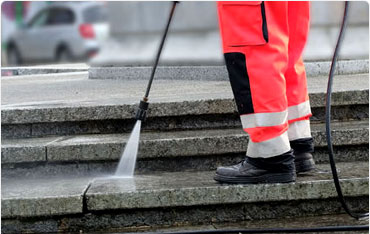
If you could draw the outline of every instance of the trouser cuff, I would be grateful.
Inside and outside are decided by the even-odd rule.
[[[247,155],[248,156],[254,158],[268,158],[286,153],[287,152],[291,149],[289,142],[288,136],[287,132],[284,132],[284,133],[277,137],[261,142],[254,142],[250,139],[248,144]]]
[[[288,132],[289,140],[292,141],[297,139],[306,138],[310,138],[311,136],[310,121],[308,120],[299,120],[301,121],[296,121],[289,124]]]
[[[314,148],[313,139],[312,137],[308,138],[304,138],[291,141],[290,140],[290,144],[292,148],[293,149],[295,154],[306,153],[310,153],[314,152]]]

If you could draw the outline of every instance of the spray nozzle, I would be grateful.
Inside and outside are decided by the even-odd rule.
[[[143,100],[141,101],[140,102],[140,103],[136,113],[135,118],[137,120],[145,121],[149,103],[144,100]]]

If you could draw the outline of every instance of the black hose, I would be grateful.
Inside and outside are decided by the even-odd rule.
[[[348,207],[343,196],[339,180],[335,163],[332,143],[331,128],[331,102],[332,86],[333,80],[336,64],[337,59],[344,35],[345,28],[347,23],[347,17],[349,2],[346,0],[345,5],[343,19],[338,39],[333,56],[330,70],[329,75],[327,90],[326,97],[326,119],[325,117],[326,125],[326,135],[328,147],[328,151],[330,162],[331,169],[335,186],[338,196],[339,201],[347,214],[354,218],[359,219],[368,217],[370,214],[366,213],[361,214],[352,212]]]

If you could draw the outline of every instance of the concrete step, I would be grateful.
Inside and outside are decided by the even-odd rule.
[[[232,185],[216,183],[213,179],[214,171],[202,171],[198,172],[181,172],[163,173],[137,176],[133,179],[126,179],[110,177],[93,178],[86,177],[72,178],[74,177],[35,179],[26,179],[2,178],[2,233],[18,233],[26,231],[41,232],[101,231],[106,232],[126,228],[137,231],[147,227],[179,226],[197,224],[205,225],[231,221],[260,220],[293,217],[300,217],[327,214],[337,214],[343,212],[336,198],[336,193],[329,173],[320,173],[298,177],[296,183],[280,184]],[[368,174],[368,163],[338,163],[338,168],[341,179],[342,189],[352,209],[364,210],[368,208],[369,185]],[[322,164],[319,169],[327,170],[330,165]]]
[[[156,79],[160,79],[171,80],[175,79],[180,80],[197,80],[220,81],[228,81],[228,75],[226,66],[196,66],[158,66],[155,75]],[[152,70],[152,66],[118,66],[95,67],[93,66],[88,69],[89,75],[89,79],[117,79],[130,80],[134,79],[147,80],[150,75]],[[337,62],[337,68],[334,75],[345,75],[367,73],[369,72],[369,60],[342,60]],[[318,61],[314,62],[305,62],[306,73],[308,77],[326,76],[330,70],[331,62],[327,61]]]
[[[145,234],[160,233],[171,233],[176,234],[180,233],[184,234],[189,233],[187,234],[200,233],[198,232],[208,230],[220,233],[244,233],[236,230],[248,230],[250,234],[253,229],[255,233],[262,229],[270,229],[269,233],[276,233],[276,228],[287,228],[291,229],[321,227],[356,226],[368,225],[368,220],[358,220],[351,218],[346,214],[339,214],[337,215],[333,214],[331,215],[318,215],[306,217],[292,217],[280,219],[253,220],[234,222],[226,222],[214,224],[202,225],[192,225],[173,227],[143,227],[140,231]],[[121,228],[118,233],[116,230],[115,234],[121,233],[134,232],[133,228]],[[365,228],[361,231],[356,231],[357,234],[364,234],[370,232]],[[345,234],[349,231],[336,231],[335,234]],[[314,232],[318,234],[328,232]]]
[[[2,67],[1,70],[1,75],[2,77],[7,76],[12,76],[15,78],[19,78],[19,76],[23,76],[39,74],[49,74],[47,75],[58,73],[65,73],[84,72],[88,71],[89,67],[87,64],[83,63],[73,63],[71,64],[51,64],[39,66],[33,66],[11,67]],[[360,65],[360,67],[365,68],[366,64],[366,61],[364,61],[360,60],[359,63],[355,63]],[[347,71],[347,69],[343,70]],[[344,69],[343,65],[342,66]]]
[[[30,177],[59,176],[67,174],[83,175],[100,174],[113,174],[129,136],[129,134],[98,134],[91,135],[14,139],[3,139],[1,148],[2,172],[2,177]],[[150,173],[154,171],[211,170],[222,164],[231,164],[243,158],[247,149],[248,137],[241,128],[218,129],[183,131],[161,132],[141,132],[137,168],[138,173]],[[369,127],[368,121],[354,121],[350,122],[332,122],[333,136],[333,142],[337,156],[337,160],[341,162],[368,161]],[[325,128],[323,123],[312,124],[312,132],[316,149],[314,156],[317,163],[324,163],[328,161],[327,156]]]
[[[143,80],[124,81],[120,80],[93,80],[87,79],[87,74],[70,77],[35,77],[27,79],[2,79],[2,110],[1,114],[2,122],[2,138],[14,138],[37,137],[49,135],[63,135],[131,132],[134,122],[133,117],[139,101],[144,93],[147,82]],[[146,131],[161,130],[220,128],[240,127],[240,121],[235,107],[229,81],[175,80],[156,80],[151,93],[148,119],[142,129]],[[369,119],[369,83],[368,74],[337,76],[334,83],[333,104],[333,118],[338,120]],[[313,114],[313,121],[323,121],[327,77],[311,77],[307,80]]]

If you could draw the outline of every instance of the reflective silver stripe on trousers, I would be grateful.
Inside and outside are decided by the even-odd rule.
[[[288,120],[291,120],[303,117],[308,115],[311,114],[311,110],[309,100],[306,101],[297,105],[288,107]]]
[[[249,128],[262,127],[277,126],[286,123],[288,115],[288,111],[283,111],[281,112],[261,113],[257,113],[242,115],[240,117],[242,124],[243,128]]]
[[[277,137],[270,139],[266,141],[256,143],[251,140],[249,140],[249,142],[247,152],[247,156],[256,158],[258,157],[267,158],[280,155],[287,152],[291,149],[288,137],[288,133],[284,132],[283,134]]]
[[[311,136],[310,121],[308,120],[303,120],[301,121],[296,121],[290,124],[289,123],[288,136],[290,141],[303,138],[310,138]]]

